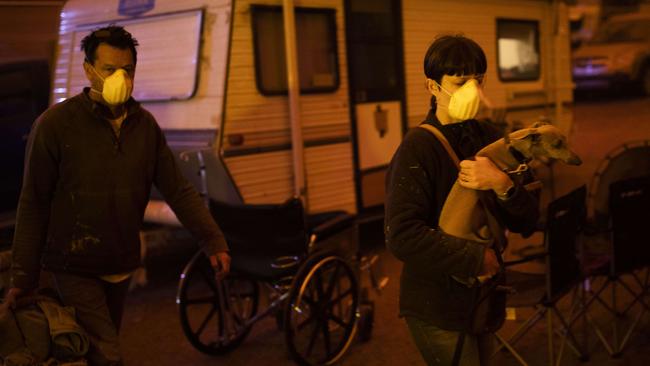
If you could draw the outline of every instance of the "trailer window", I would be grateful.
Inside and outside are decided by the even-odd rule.
[[[497,19],[497,39],[498,67],[499,77],[501,81],[512,81],[535,80],[539,79],[540,75],[539,32],[539,25],[537,21],[518,20],[506,19]]]
[[[75,30],[73,39],[74,49],[71,62],[70,86],[67,95],[71,96],[80,92],[87,84],[82,65],[84,58],[83,52],[78,49],[81,41],[91,30],[106,26],[112,23],[122,26],[134,36],[139,42],[136,75],[133,93],[133,97],[139,101],[152,101],[183,100],[191,98],[195,93],[197,85],[201,33],[203,13],[200,9],[192,11],[145,17],[135,19],[112,21],[81,26]]]
[[[335,15],[335,9],[305,8],[295,8],[298,73],[301,92],[306,93],[332,92],[338,88],[339,82],[337,55]],[[264,95],[287,94],[287,78],[282,7],[255,5],[251,6],[257,88]]]

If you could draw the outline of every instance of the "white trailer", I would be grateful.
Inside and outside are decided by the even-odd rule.
[[[157,119],[172,146],[179,149],[210,148],[214,155],[222,159],[245,203],[279,203],[295,195],[302,195],[310,213],[332,210],[365,213],[382,208],[385,170],[405,131],[421,122],[428,110],[430,96],[424,87],[423,58],[428,46],[439,33],[461,33],[479,42],[488,57],[486,93],[492,104],[481,112],[499,120],[517,121],[524,124],[543,117],[570,133],[572,93],[568,8],[561,0],[231,0],[69,0],[62,11],[58,52],[53,84],[53,103],[75,95],[86,85],[79,42],[90,30],[113,23],[124,25],[140,42],[134,95]]]

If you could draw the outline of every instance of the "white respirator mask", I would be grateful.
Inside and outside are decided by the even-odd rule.
[[[478,112],[480,104],[480,96],[477,79],[470,79],[452,94],[445,89],[438,83],[436,83],[440,88],[443,91],[451,97],[447,107],[449,116],[457,120],[462,121],[472,119],[475,117]]]
[[[120,105],[126,102],[130,98],[133,87],[133,82],[124,69],[118,69],[108,77],[104,78],[91,66],[97,76],[103,80],[103,87],[101,93],[102,97],[109,105],[114,106]],[[99,93],[96,89],[95,91]]]

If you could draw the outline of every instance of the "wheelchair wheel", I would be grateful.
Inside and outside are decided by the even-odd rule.
[[[336,362],[345,352],[351,343],[356,332],[359,301],[359,291],[355,273],[343,259],[333,256],[313,259],[301,267],[296,276],[289,294],[285,310],[284,325],[286,341],[290,354],[300,365],[327,365]]]
[[[259,287],[256,281],[240,277],[232,273],[218,284],[214,272],[207,257],[200,250],[190,261],[185,268],[181,276],[176,301],[179,308],[181,325],[185,335],[193,346],[202,352],[213,355],[224,354],[235,348],[243,341],[250,331],[250,326],[246,326],[246,321],[256,315],[258,307],[259,293]]]

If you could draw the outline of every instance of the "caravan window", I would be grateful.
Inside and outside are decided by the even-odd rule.
[[[337,57],[335,9],[297,8],[295,10],[298,69],[301,92],[306,93],[330,92],[337,89],[339,84]],[[252,20],[256,75],[256,81],[258,89],[264,95],[287,94],[287,78],[282,7],[254,5],[252,9]]]
[[[539,32],[539,23],[536,21],[514,20],[508,19],[497,19],[497,37],[498,67],[499,77],[501,81],[512,81],[535,80],[539,79],[540,75]]]
[[[84,54],[79,48],[80,41],[92,30],[111,24],[123,26],[139,41],[137,67],[133,95],[138,101],[182,100],[191,98],[195,93],[197,85],[197,75],[203,13],[200,9],[186,12],[173,13],[140,18],[99,23],[81,26],[75,30],[73,42],[74,48],[71,60],[70,77],[70,83],[66,95],[71,96],[80,92],[87,83],[83,69]]]

